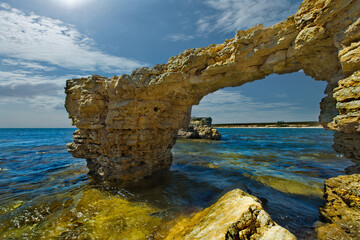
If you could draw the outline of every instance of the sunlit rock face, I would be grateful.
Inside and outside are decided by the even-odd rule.
[[[66,108],[73,123],[79,130],[75,131],[73,143],[68,145],[69,151],[76,157],[87,159],[89,169],[93,174],[107,178],[125,181],[136,180],[171,165],[171,149],[175,142],[177,129],[186,128],[189,122],[192,105],[198,104],[202,97],[224,87],[237,86],[260,79],[272,73],[283,74],[303,70],[305,74],[311,76],[316,80],[328,81],[328,86],[325,92],[328,96],[322,100],[320,121],[325,128],[337,131],[334,148],[359,163],[360,134],[359,121],[360,112],[359,97],[360,43],[360,0],[305,0],[296,14],[271,27],[265,28],[260,24],[248,30],[237,32],[234,38],[219,44],[201,48],[187,50],[176,56],[170,58],[167,64],[156,65],[152,68],[139,68],[130,75],[115,76],[110,79],[94,75],[88,78],[68,80],[66,88]]]
[[[247,194],[239,189],[236,189],[229,192],[221,198],[212,206],[196,214],[190,218],[185,218],[175,224],[169,231],[168,235],[164,240],[184,240],[203,239],[220,240],[225,239],[229,240],[246,239],[263,239],[276,240],[280,239],[287,240],[294,240],[297,238],[284,228],[276,224],[271,218],[263,209],[259,200],[251,195]]]
[[[321,240],[330,239],[345,239],[352,240],[359,239],[360,233],[360,174],[356,174],[352,175],[340,176],[328,179],[325,182],[325,192],[324,196],[325,200],[324,206],[320,208],[320,212],[323,217],[328,223],[318,227],[317,230],[318,234],[317,239]]]

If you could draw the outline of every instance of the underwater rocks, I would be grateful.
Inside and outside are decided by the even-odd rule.
[[[324,197],[326,201],[323,207],[320,208],[320,212],[324,219],[326,220],[327,224],[320,226],[317,230],[319,240],[332,239],[340,240],[341,239],[352,240],[359,239],[360,233],[360,174],[355,174],[353,175],[345,175],[332,178],[325,180],[325,192]]]
[[[57,196],[53,199],[49,198],[48,202],[40,201],[33,206],[26,204],[21,208],[22,213],[10,213],[10,219],[6,220],[2,218],[0,224],[0,239],[30,239],[34,240],[42,239],[46,240],[51,239],[95,239],[119,239],[123,240],[144,239],[154,239],[158,234],[159,230],[162,226],[167,224],[168,220],[161,214],[163,210],[145,202],[131,201],[120,195],[113,195],[106,191],[91,188],[82,190],[73,195],[69,193],[67,196]],[[161,236],[155,239],[161,239]]]
[[[297,238],[284,228],[276,224],[262,208],[260,201],[256,198],[238,189],[236,189],[229,192],[219,199],[215,204],[196,214],[189,219],[185,218],[180,221],[174,226],[170,230],[166,240],[194,240],[207,239],[211,240],[222,239],[234,240],[247,239],[271,239],[276,240],[280,239],[287,240],[292,240]]]
[[[67,146],[73,156],[86,159],[90,173],[110,180],[136,181],[159,170],[169,168],[172,161],[171,150],[176,140],[178,130],[189,125],[192,106],[198,104],[203,97],[225,87],[233,87],[264,78],[271,74],[283,74],[303,70],[305,74],[319,80],[327,81],[328,85],[325,91],[327,95],[321,102],[320,122],[325,128],[340,131],[342,135],[335,135],[335,149],[351,158],[356,164],[360,161],[358,153],[360,148],[354,141],[359,138],[359,117],[358,72],[360,68],[359,52],[360,48],[360,0],[304,0],[296,14],[270,27],[259,25],[247,30],[238,31],[233,39],[226,39],[222,44],[213,44],[207,47],[189,49],[169,59],[167,63],[157,64],[151,68],[146,67],[134,70],[132,74],[109,78],[101,77],[96,75],[86,78],[68,80],[65,91],[67,95],[65,105],[70,117],[78,130],[73,133],[74,141]],[[349,94],[350,99],[341,98]]]
[[[89,189],[75,196],[70,206],[66,208],[62,207],[60,211],[51,215],[47,221],[39,225],[37,231],[39,235],[35,239],[148,239],[153,236],[161,225],[165,224],[165,220],[155,215],[160,210],[145,203],[136,203],[125,200],[118,196],[113,196],[105,192],[94,189]]]
[[[212,121],[213,120],[209,117],[203,118],[192,118],[188,127],[184,129],[180,129],[178,132],[178,139],[205,139],[216,140],[220,140],[221,136],[217,129],[211,127]]]

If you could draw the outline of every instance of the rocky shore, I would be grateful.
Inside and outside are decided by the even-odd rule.
[[[223,196],[213,205],[195,214],[191,217],[186,217],[179,219],[175,225],[171,228],[165,238],[166,240],[219,239],[233,240],[252,239],[271,239],[275,240],[279,239],[288,240],[297,238],[286,229],[280,226],[272,220],[268,213],[263,210],[261,201],[257,198],[244,192],[238,188],[227,193]],[[323,206],[319,208],[321,218],[315,227],[318,240],[355,240],[359,239],[360,233],[360,174],[354,174],[335,177],[325,180],[324,197],[326,201]]]
[[[203,117],[197,118],[195,117],[191,119],[190,124],[188,127],[184,129],[180,129],[178,132],[178,139],[205,139],[216,140],[220,140],[221,136],[221,135],[218,131],[218,130],[212,127],[212,118],[210,117]]]

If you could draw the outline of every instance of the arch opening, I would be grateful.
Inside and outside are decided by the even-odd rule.
[[[264,78],[264,79],[245,84],[238,87],[230,87],[219,90],[204,97],[199,104],[192,107],[192,117],[196,117],[207,116],[212,117],[214,124],[239,123],[275,123],[279,121],[294,122],[317,121],[320,114],[320,102],[326,96],[324,93],[327,83],[326,81],[315,81],[310,77],[305,75],[302,70],[294,73],[281,75],[273,74]]]

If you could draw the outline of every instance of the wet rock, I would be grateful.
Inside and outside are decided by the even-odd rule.
[[[260,201],[256,198],[238,189],[236,189],[229,192],[222,197],[212,206],[196,214],[190,218],[185,218],[180,221],[174,226],[170,230],[166,240],[182,240],[219,239],[232,239],[236,240],[243,239],[274,239],[292,240],[297,238],[287,230],[276,224],[266,212],[262,208]]]
[[[325,192],[324,197],[326,201],[323,207],[320,208],[320,213],[326,222],[317,228],[318,236],[318,240],[333,239],[343,239],[352,240],[359,239],[360,233],[360,174],[355,174],[353,175],[345,175],[325,180]]]

